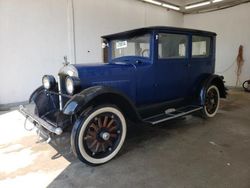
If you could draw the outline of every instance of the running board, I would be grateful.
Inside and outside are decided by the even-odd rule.
[[[150,123],[154,125],[160,123],[173,119],[187,115],[200,110],[203,108],[199,106],[187,106],[177,109],[169,109],[164,112],[166,113],[163,113],[149,117],[145,119],[142,119],[146,122]]]

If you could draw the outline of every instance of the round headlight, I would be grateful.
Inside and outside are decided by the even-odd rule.
[[[80,82],[79,78],[75,77],[71,77],[69,75],[66,79],[65,83],[66,89],[68,94],[73,95],[80,87]]]
[[[42,82],[42,83],[45,89],[50,90],[48,89],[53,89],[56,85],[56,81],[54,77],[55,76],[49,75],[45,75],[44,77],[43,75]]]
[[[73,80],[69,77],[67,78],[66,79],[66,89],[68,94],[73,94],[74,90],[74,85]]]

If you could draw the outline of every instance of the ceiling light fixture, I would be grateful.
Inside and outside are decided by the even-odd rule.
[[[223,1],[224,0],[214,0],[211,2],[215,3]]]
[[[211,4],[211,2],[209,1],[205,1],[207,2],[203,2],[199,3],[186,6],[185,9],[190,9],[199,7]]]
[[[180,8],[176,6],[164,3],[162,5],[163,7],[175,10],[180,10]]]
[[[170,5],[172,4],[163,3],[159,1],[153,0],[142,0],[142,1],[156,5],[171,9],[179,11],[177,10],[181,10],[180,9],[178,6]]]
[[[152,4],[161,6],[163,4],[161,2],[153,0],[144,0],[142,1],[147,2]]]

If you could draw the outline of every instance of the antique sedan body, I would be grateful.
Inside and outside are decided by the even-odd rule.
[[[57,81],[52,75],[43,76],[43,86],[39,87],[30,97],[30,102],[34,101],[36,107],[34,113],[28,112],[24,107],[20,107],[20,111],[27,117],[46,135],[54,134],[59,135],[72,127],[71,142],[73,150],[80,160],[91,165],[102,164],[112,159],[120,150],[126,137],[128,121],[148,123],[153,125],[195,112],[200,112],[201,116],[207,118],[214,117],[218,110],[220,97],[225,98],[226,94],[223,77],[214,74],[216,37],[216,33],[188,29],[165,27],[148,27],[124,32],[103,37],[104,45],[108,52],[108,63],[92,64],[66,64],[59,72]]]

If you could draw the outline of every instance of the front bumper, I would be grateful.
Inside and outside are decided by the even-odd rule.
[[[61,135],[63,132],[62,128],[58,127],[52,123],[50,122],[48,122],[40,118],[36,115],[33,113],[28,111],[24,106],[20,106],[19,109],[19,110],[21,113],[22,114],[32,123],[39,129],[42,127],[51,133],[53,133],[57,135]]]

